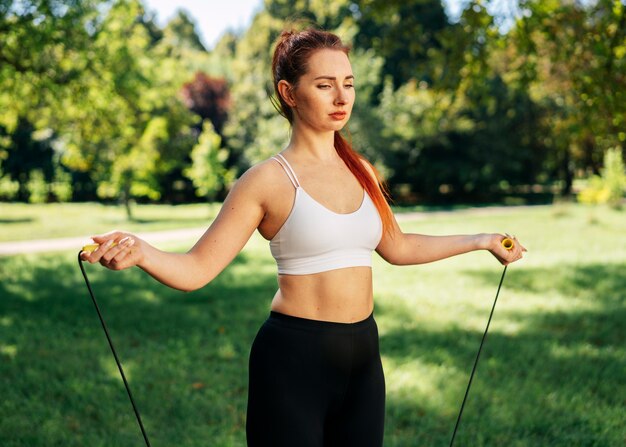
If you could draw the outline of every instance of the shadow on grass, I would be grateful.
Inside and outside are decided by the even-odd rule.
[[[35,219],[28,217],[18,217],[14,218],[0,218],[0,224],[11,224],[28,223],[33,222]]]
[[[517,289],[537,295],[554,291],[563,297],[588,301],[589,306],[572,305],[571,309],[517,313],[508,310],[501,320],[513,321],[521,327],[513,334],[507,334],[505,322],[499,326],[497,307],[464,412],[455,444],[462,446],[621,446],[626,438],[624,414],[626,391],[624,376],[626,369],[626,264],[606,265],[593,264],[582,266],[564,266],[554,269],[519,269],[507,278],[502,289]],[[403,393],[388,399],[388,445],[413,445],[444,446],[448,445],[482,334],[458,328],[442,331],[423,329],[412,327],[390,331],[381,337],[381,351],[395,364],[417,365],[427,371],[437,369],[439,379],[431,395],[419,391]],[[378,306],[377,314],[409,323],[411,311],[395,304],[391,306]],[[469,270],[463,274],[481,278],[495,290],[499,280],[491,270]],[[440,405],[441,395],[447,396],[448,405]],[[485,326],[491,306],[485,307]]]
[[[138,218],[134,217],[128,220],[129,222],[139,224],[174,224],[178,225],[182,223],[189,227],[206,225],[214,219],[214,215],[209,215],[207,210],[207,216],[203,217],[174,217],[168,218],[164,217],[144,218]]]
[[[95,293],[151,440],[156,445],[198,446],[203,445],[243,445],[245,409],[247,392],[247,365],[249,349],[256,332],[268,313],[270,301],[276,287],[275,273],[261,262],[243,253],[209,286],[189,294],[172,290],[158,283],[139,270],[112,272],[97,266],[85,265]],[[3,379],[0,391],[3,397],[0,407],[0,444],[4,446],[63,446],[142,445],[141,435],[114,361],[74,256],[32,259],[13,257],[0,259],[0,373]]]
[[[498,308],[483,352],[457,438],[457,446],[620,446],[625,434],[623,420],[626,360],[624,340],[626,265],[563,266],[559,269],[520,269],[510,273],[504,288],[516,288],[538,295],[547,290],[589,301],[593,305],[556,311],[516,314],[509,310],[505,318],[519,321],[521,329],[510,335],[498,326]],[[97,266],[85,265],[151,440],[154,446],[218,446],[245,445],[244,436],[248,352],[255,334],[267,314],[276,285],[274,266],[256,256],[248,256],[244,253],[210,285],[189,295],[163,287],[140,271],[110,272]],[[0,445],[9,447],[142,445],[141,434],[73,255],[0,258],[0,395]],[[409,327],[386,331],[381,337],[381,351],[399,369],[417,366],[437,372],[426,378],[435,384],[429,392],[410,384],[405,392],[388,395],[386,446],[447,446],[482,333],[458,328],[443,331]],[[409,323],[411,313],[401,304],[377,304],[377,315]],[[481,279],[494,290],[498,283],[491,270],[471,270],[463,273]],[[485,324],[490,305],[485,303]]]

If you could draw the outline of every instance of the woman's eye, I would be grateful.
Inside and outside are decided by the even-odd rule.
[[[355,86],[352,84],[347,84],[343,87],[348,88],[352,88]]]
[[[323,89],[327,89],[331,87],[330,85],[326,84],[321,84],[323,85],[319,85],[318,88]]]

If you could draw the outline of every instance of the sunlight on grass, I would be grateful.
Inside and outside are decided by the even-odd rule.
[[[124,383],[118,369],[117,365],[113,359],[112,354],[107,354],[109,355],[104,355],[99,358],[98,363],[100,366],[106,377],[113,380],[117,382]],[[132,362],[128,361],[121,360],[122,366],[127,380],[130,384],[133,379],[133,369]]]
[[[12,359],[17,355],[18,349],[16,345],[10,345],[0,344],[0,355],[3,355]]]
[[[1,317],[0,320],[0,326],[4,327],[8,327],[12,325],[13,325],[14,321],[12,318],[8,317]]]
[[[618,349],[614,347],[610,347],[596,346],[589,343],[583,343],[573,346],[568,346],[558,345],[554,346],[551,353],[557,358],[570,359],[585,358],[592,361],[595,359],[613,359],[617,360],[624,357],[626,353],[626,349]]]

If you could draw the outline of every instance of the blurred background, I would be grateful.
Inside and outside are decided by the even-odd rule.
[[[249,166],[281,150],[290,138],[287,122],[273,109],[270,65],[273,43],[283,28],[311,24],[336,32],[350,45],[358,98],[347,130],[355,147],[377,166],[390,186],[396,214],[403,230],[426,234],[515,233],[529,250],[524,259],[509,268],[456,440],[459,447],[626,446],[626,169],[626,0],[252,0],[246,1],[0,0],[0,446],[6,447],[141,446],[141,434],[75,260],[83,237],[117,228],[138,232],[160,248],[183,252],[191,246],[215,216],[231,185]],[[137,269],[113,272],[93,266],[86,267],[154,446],[244,446],[248,351],[276,290],[276,268],[265,241],[256,233],[237,259],[209,285],[188,295],[166,288]],[[487,254],[476,252],[424,266],[393,267],[374,255],[374,287],[387,394],[385,447],[447,446],[503,267]]]
[[[626,139],[626,23],[623,0],[565,1],[290,0],[232,2],[236,26],[218,28],[207,17],[226,7],[216,2],[188,2],[203,5],[195,18],[188,10],[169,7],[136,1],[3,1],[0,6],[0,200],[25,202],[112,201],[125,204],[131,217],[133,201],[175,204],[222,199],[233,181],[252,164],[280,150],[288,140],[288,124],[271,106],[270,58],[275,37],[291,22],[304,20],[340,34],[354,48],[351,55],[359,95],[349,129],[355,147],[375,163],[387,179],[397,204],[504,203],[546,203],[584,191],[582,201],[619,201],[624,188],[623,156]],[[196,23],[205,23],[208,43]]]

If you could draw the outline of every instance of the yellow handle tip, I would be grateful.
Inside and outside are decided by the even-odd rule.
[[[501,243],[503,247],[507,250],[511,250],[513,249],[515,245],[513,240],[509,238],[504,238]]]
[[[100,245],[96,243],[92,244],[89,244],[82,247],[82,251],[87,252],[92,252],[96,250]],[[111,246],[112,247],[118,244],[114,242]]]

